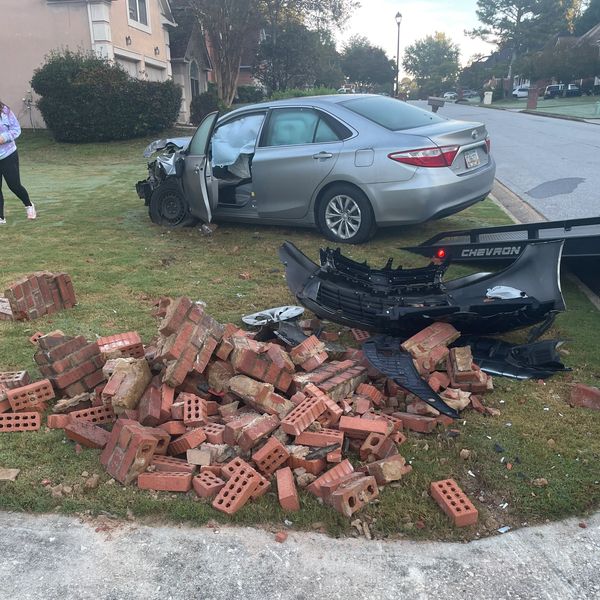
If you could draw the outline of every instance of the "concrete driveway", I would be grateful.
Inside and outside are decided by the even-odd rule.
[[[82,522],[71,517],[0,513],[0,600],[11,600],[113,600],[158,599],[247,600],[337,600],[404,599],[484,600],[515,599],[590,600],[600,598],[600,577],[598,563],[600,552],[600,516],[591,517],[583,530],[574,519],[541,527],[533,527],[466,544],[431,542],[368,542],[363,539],[334,540],[322,535],[292,532],[283,544],[274,542],[274,534],[248,528],[147,527],[133,523]]]

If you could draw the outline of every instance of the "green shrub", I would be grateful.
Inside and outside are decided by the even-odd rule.
[[[278,91],[273,93],[270,98],[272,100],[276,100],[299,97],[303,97],[336,94],[337,90],[330,88],[321,87],[317,88],[303,89],[295,88],[282,91]]]
[[[138,137],[170,127],[176,120],[181,105],[181,88],[172,81],[158,82],[143,81],[132,78],[119,66],[92,53],[64,51],[51,53],[43,66],[35,71],[32,80],[32,87],[41,97],[37,104],[47,126],[57,141],[76,142],[105,141]]]
[[[239,86],[237,89],[237,97],[234,103],[245,104],[249,104],[261,102],[264,98],[264,93],[262,89],[257,87],[251,86]]]
[[[190,120],[192,124],[199,125],[206,115],[221,109],[221,105],[214,84],[209,84],[207,91],[196,96],[192,100],[190,104]]]

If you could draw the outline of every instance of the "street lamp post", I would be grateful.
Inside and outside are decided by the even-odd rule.
[[[400,44],[400,27],[402,19],[402,14],[398,11],[395,16],[395,20],[397,24],[397,42],[396,65],[395,92],[395,97],[399,97],[399,78],[400,56],[399,52]]]

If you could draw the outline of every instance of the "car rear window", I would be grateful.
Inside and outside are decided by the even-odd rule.
[[[399,100],[382,96],[378,97],[355,98],[339,103],[344,107],[392,131],[396,131],[414,128],[445,121],[441,117]]]

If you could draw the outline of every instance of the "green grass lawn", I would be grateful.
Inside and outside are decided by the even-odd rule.
[[[277,247],[288,238],[314,259],[325,240],[315,231],[222,224],[211,237],[202,236],[197,229],[169,230],[150,224],[146,210],[134,191],[134,183],[145,176],[145,164],[141,154],[147,140],[106,144],[58,145],[41,132],[24,134],[20,142],[23,180],[38,208],[39,220],[28,223],[22,205],[9,193],[5,194],[8,225],[1,228],[0,290],[21,275],[38,270],[65,271],[72,276],[79,302],[75,309],[27,323],[0,322],[0,370],[27,369],[37,378],[29,336],[36,331],[60,330],[89,338],[137,329],[147,343],[157,331],[149,309],[160,295],[185,295],[206,301],[208,311],[223,322],[239,322],[243,314],[292,302],[277,255]],[[494,532],[499,526],[537,523],[597,508],[600,504],[600,414],[566,405],[570,381],[597,383],[600,372],[600,355],[597,351],[599,314],[582,294],[567,280],[562,282],[569,310],[559,317],[548,336],[569,338],[567,362],[574,372],[553,378],[546,384],[495,379],[496,391],[486,401],[501,411],[501,417],[487,418],[468,410],[457,424],[460,436],[411,434],[400,452],[413,464],[413,472],[400,483],[386,488],[378,501],[359,513],[378,537],[405,535],[416,538],[469,539]],[[0,508],[11,510],[107,513],[202,524],[212,519],[240,524],[281,525],[284,517],[272,492],[229,519],[194,497],[144,491],[111,483],[99,463],[99,451],[84,449],[79,455],[60,432],[43,429],[35,433],[0,434],[0,466],[22,469],[16,483],[0,482]],[[489,200],[453,217],[421,226],[383,231],[368,245],[344,248],[347,255],[381,266],[390,254],[405,266],[423,265],[424,260],[398,250],[399,246],[415,244],[441,230],[507,223],[507,216]],[[480,508],[480,525],[455,531],[427,493],[430,481],[454,477]],[[288,517],[300,529],[322,528],[335,536],[351,532],[349,521],[302,492],[302,511]],[[74,487],[71,493],[57,499],[40,483],[45,479]],[[102,483],[96,490],[83,489],[83,472],[100,474]],[[550,482],[544,489],[533,486],[531,481],[542,476]],[[463,447],[472,451],[467,462],[458,457]],[[240,272],[250,272],[250,280],[239,279]],[[465,267],[455,267],[453,274],[465,273]]]
[[[600,97],[596,96],[583,96],[577,97],[546,99],[540,97],[536,111],[542,113],[553,114],[588,119],[600,119]],[[527,106],[527,98],[521,99],[510,99],[494,102],[492,107],[525,110]]]

